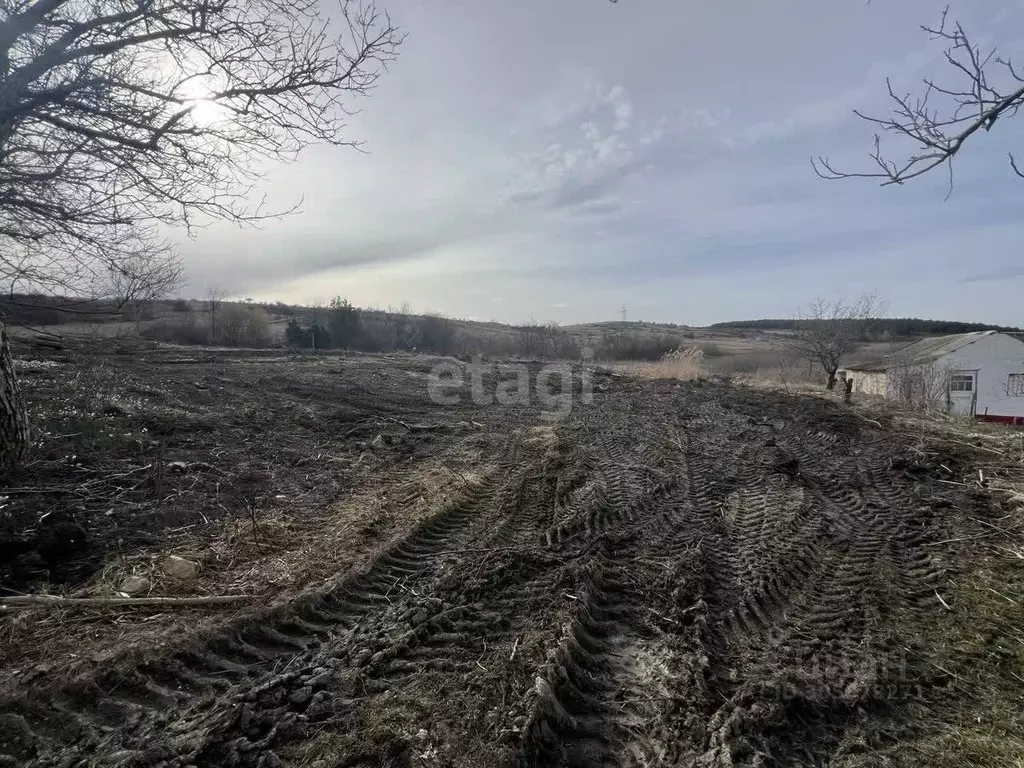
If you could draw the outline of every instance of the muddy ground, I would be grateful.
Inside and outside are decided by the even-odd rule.
[[[7,484],[0,533],[0,584],[17,588],[42,578],[54,584],[74,584],[88,577],[112,552],[158,544],[168,533],[238,517],[273,518],[283,511],[290,518],[322,515],[323,509],[383,468],[413,467],[430,457],[464,466],[501,435],[496,423],[517,423],[517,409],[489,418],[490,428],[466,420],[471,409],[434,404],[427,395],[427,374],[437,361],[426,357],[398,356],[303,357],[284,354],[219,351],[111,343],[18,361],[21,383],[31,403],[37,444],[30,464]],[[73,525],[87,529],[68,538]]]
[[[78,595],[111,588],[103,568],[170,546],[184,525],[193,550],[208,555],[226,526],[282,519],[302,541],[267,542],[188,586],[157,583],[172,594],[239,591],[262,599],[228,616],[213,609],[78,611],[60,615],[46,647],[32,641],[34,628],[53,620],[47,609],[9,612],[5,669],[0,691],[0,765],[411,766],[864,766],[905,764],[899,744],[919,744],[988,706],[964,676],[972,665],[1014,663],[995,630],[965,658],[936,655],[953,620],[972,626],[975,607],[958,592],[993,544],[1015,553],[1017,527],[1004,503],[966,480],[976,453],[967,443],[943,453],[921,450],[921,438],[818,398],[755,391],[721,382],[641,381],[595,374],[594,396],[557,423],[541,419],[542,405],[436,405],[426,395],[427,358],[361,356],[326,359],[230,358],[139,350],[106,359],[104,376],[141,399],[109,414],[99,403],[91,418],[110,417],[130,435],[161,434],[129,468],[120,447],[82,467],[65,458],[51,477],[20,478],[21,489],[72,488],[40,524],[39,493],[9,491],[7,579],[11,590],[28,590],[42,576]],[[46,521],[55,516],[84,530],[87,544],[70,568],[43,557]],[[294,576],[263,585],[258,575],[269,559],[287,562]],[[39,364],[28,390],[44,391],[67,377]],[[1015,616],[1023,596],[1003,584],[997,592]],[[86,649],[66,644],[69,630]]]

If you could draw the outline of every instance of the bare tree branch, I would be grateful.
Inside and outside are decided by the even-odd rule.
[[[37,289],[64,292],[95,288],[99,276],[116,277],[145,263],[153,270],[150,285],[181,269],[176,262],[154,258],[167,252],[156,236],[158,225],[197,227],[215,218],[253,224],[295,209],[271,212],[250,200],[265,161],[289,160],[311,142],[357,146],[342,134],[354,100],[366,95],[395,56],[403,37],[385,14],[358,0],[340,0],[340,13],[331,21],[313,0],[0,0],[0,284],[25,283]]]
[[[887,117],[873,117],[855,110],[857,116],[877,126],[881,130],[874,137],[874,151],[869,155],[876,167],[873,171],[852,172],[837,170],[825,155],[811,160],[815,173],[826,179],[855,178],[878,178],[883,186],[902,183],[927,173],[945,164],[950,167],[950,190],[952,186],[952,161],[970,138],[981,131],[989,131],[1001,118],[1014,116],[1024,103],[1024,80],[1010,60],[998,57],[995,47],[985,50],[969,36],[960,23],[949,21],[947,6],[937,27],[922,26],[922,30],[947,45],[944,56],[951,75],[950,82],[943,84],[933,79],[923,79],[924,90],[918,94],[896,92],[887,79],[888,94],[894,108]],[[917,148],[901,160],[891,160],[881,152],[882,133],[898,135]],[[1021,174],[1011,153],[1010,162],[1014,171]]]

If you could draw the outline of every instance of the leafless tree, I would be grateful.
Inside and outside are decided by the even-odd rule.
[[[519,331],[525,355],[531,356],[541,351],[543,344],[545,333],[544,326],[531,317],[519,327]]]
[[[967,33],[960,23],[949,19],[947,6],[937,27],[922,26],[923,31],[946,45],[944,56],[949,76],[948,80],[925,79],[920,93],[898,93],[887,79],[888,93],[893,105],[891,113],[883,117],[873,117],[857,111],[856,115],[880,128],[874,139],[874,151],[869,155],[877,168],[862,172],[838,171],[825,156],[811,162],[819,176],[831,179],[858,177],[879,178],[882,185],[901,184],[944,165],[948,167],[952,189],[952,160],[973,135],[991,130],[998,120],[1015,116],[1024,102],[1024,76],[1010,60],[998,56],[995,47],[985,48]],[[881,133],[895,134],[914,147],[908,155],[894,161],[884,156],[881,147]],[[1009,159],[1013,171],[1024,176],[1011,152]]]
[[[128,252],[109,264],[109,291],[118,308],[129,307],[133,312],[137,330],[140,323],[142,308],[148,303],[168,296],[182,285],[183,265],[169,244],[156,249],[146,242],[135,253]]]
[[[816,297],[801,314],[794,335],[789,341],[793,351],[810,365],[819,365],[827,377],[826,388],[831,391],[835,386],[841,361],[843,357],[856,349],[863,341],[872,323],[884,310],[884,303],[876,293],[865,293],[851,301],[841,298],[832,300]]]
[[[0,284],[23,284],[39,290],[80,295],[84,287],[130,262],[119,243],[148,244],[159,252],[158,227],[183,225],[190,230],[215,218],[254,223],[277,213],[249,201],[267,161],[290,160],[310,142],[355,145],[341,134],[355,98],[369,93],[403,39],[388,17],[360,0],[340,0],[340,13],[329,21],[318,0],[0,0]],[[0,404],[21,403],[16,382],[0,364]],[[0,414],[0,455],[20,455],[20,448],[3,444],[25,436],[4,433],[4,424],[17,422]]]
[[[104,242],[110,226],[152,223],[193,224],[196,216],[253,220],[269,214],[248,202],[263,159],[289,158],[311,141],[352,144],[341,136],[350,98],[367,93],[401,40],[388,18],[352,0],[341,0],[343,35],[337,38],[314,0],[2,0],[7,16],[0,24],[0,158],[0,232],[20,244],[44,240]]]
[[[228,291],[222,287],[218,286],[213,286],[206,292],[206,300],[208,305],[210,316],[210,343],[215,343],[217,336],[217,327],[216,325],[217,315],[222,303],[229,295]]]
[[[223,308],[222,314],[221,329],[217,338],[219,343],[229,346],[264,347],[268,345],[270,340],[270,328],[268,316],[262,308],[243,304],[229,304]]]

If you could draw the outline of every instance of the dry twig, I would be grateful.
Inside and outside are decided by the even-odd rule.
[[[57,608],[87,607],[92,608],[125,607],[153,607],[198,606],[235,604],[253,599],[251,595],[208,596],[178,598],[158,597],[132,598],[68,598],[52,595],[20,595],[0,597],[0,609],[23,607],[50,606]]]

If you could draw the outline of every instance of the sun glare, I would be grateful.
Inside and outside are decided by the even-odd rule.
[[[191,109],[190,116],[195,125],[200,128],[205,128],[226,119],[229,113],[224,106],[208,98],[210,94],[210,90],[197,80],[185,84],[183,95],[188,101],[183,105]]]
[[[226,108],[216,102],[206,99],[196,99],[189,104],[192,108],[191,115],[193,121],[199,127],[208,127],[227,118],[228,113]]]

